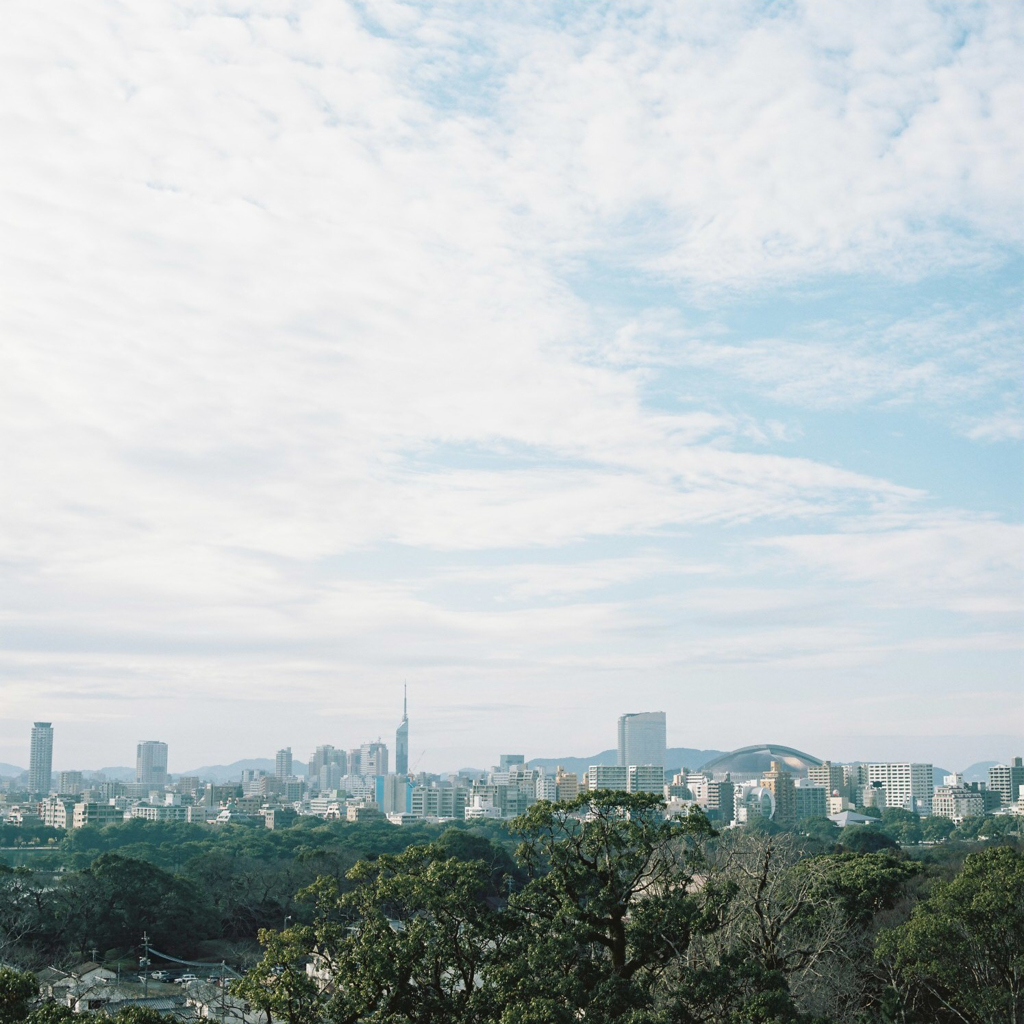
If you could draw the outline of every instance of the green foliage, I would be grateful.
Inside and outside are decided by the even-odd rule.
[[[1020,1024],[1024,1019],[1024,856],[1009,846],[995,847],[968,856],[960,873],[952,881],[937,885],[929,896],[915,907],[909,921],[880,935],[876,957],[890,968],[895,990],[902,998],[901,1011],[908,1020],[926,1022],[959,1021],[975,1024],[1004,1021]]]
[[[23,1021],[28,1011],[29,1002],[38,994],[38,984],[34,975],[30,972],[23,972],[4,967],[0,971],[0,1024],[16,1024]]]
[[[94,1024],[97,1015],[90,1013],[76,1013],[70,1008],[57,1002],[48,1002],[29,1013],[24,1019],[27,1024]]]
[[[897,848],[897,842],[888,834],[876,826],[852,824],[843,828],[839,834],[838,841],[839,846],[844,850],[857,853],[871,853],[886,850],[893,850]]]
[[[699,897],[691,891],[695,872],[703,863],[703,846],[714,833],[708,821],[698,810],[685,819],[664,820],[661,800],[652,795],[606,792],[590,793],[564,804],[539,803],[511,823],[510,830],[522,840],[516,855],[530,873],[530,881],[510,897],[511,929],[494,977],[508,1013],[531,1012],[538,1000],[555,999],[571,1017],[593,1021],[620,1020],[627,1011],[636,1015],[653,1005],[656,984],[667,966],[688,946],[692,935],[714,929],[722,895],[708,885]]]
[[[241,979],[231,984],[231,991],[274,1019],[299,1024],[319,1020],[322,1008],[326,1000],[321,987],[305,970],[305,961],[310,951],[312,935],[309,929],[300,926],[279,932],[262,931],[259,938],[265,949],[264,956],[258,965]]]

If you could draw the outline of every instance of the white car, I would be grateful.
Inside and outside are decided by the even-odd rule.
[[[200,980],[195,974],[183,974],[177,979],[175,983],[180,984],[186,984]]]

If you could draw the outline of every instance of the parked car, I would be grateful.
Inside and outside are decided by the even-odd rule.
[[[199,980],[195,974],[187,973],[180,976],[176,981],[177,984],[185,984]]]
[[[151,972],[150,976],[153,980],[162,981],[169,979],[169,973],[165,970],[158,970]]]

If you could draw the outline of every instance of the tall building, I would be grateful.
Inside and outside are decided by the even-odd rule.
[[[407,775],[409,766],[408,759],[408,742],[409,726],[407,710],[407,687],[403,684],[403,714],[401,722],[396,731],[396,747],[395,770],[398,775]]]
[[[35,722],[31,733],[28,787],[30,794],[44,796],[48,795],[51,789],[53,730],[50,722]]]
[[[275,761],[275,775],[277,779],[282,780],[292,776],[292,751],[290,747],[286,747],[277,751]]]
[[[626,713],[618,719],[618,765],[625,767],[632,765],[664,765],[666,761],[666,717],[664,712]]]
[[[1021,792],[1024,787],[1024,760],[1020,757],[1014,757],[1010,765],[1002,764],[988,768],[988,790],[1000,793],[1001,806],[1010,806],[1016,803]]]
[[[525,764],[525,756],[521,754],[501,754],[499,758],[499,770],[504,771],[509,770],[512,766]]]
[[[138,784],[158,787],[163,787],[167,781],[167,744],[162,741],[139,741],[137,748],[136,781]]]
[[[577,774],[566,772],[563,767],[557,766],[555,777],[557,800],[561,802],[575,799],[578,795],[579,791],[579,780]]]
[[[591,765],[588,769],[587,777],[588,781],[588,789],[592,792],[598,790],[611,790],[625,792],[628,786],[629,770],[628,766],[617,766]]]
[[[360,767],[359,772],[364,776],[382,776],[388,774],[388,748],[381,741],[364,743],[360,749]]]
[[[766,772],[760,781],[761,787],[771,792],[774,799],[775,808],[774,821],[783,826],[797,824],[796,809],[796,798],[792,773],[786,771],[782,762],[772,761],[770,771]]]
[[[926,816],[931,814],[934,779],[933,765],[920,763],[876,763],[868,765],[868,782],[872,787],[883,788],[885,792],[885,806],[892,808],[901,808]]]
[[[62,771],[58,773],[57,791],[58,795],[65,796],[75,796],[81,793],[84,787],[82,771]]]
[[[339,750],[328,743],[317,747],[309,756],[307,773],[311,781],[319,780],[323,767],[330,765],[336,765],[339,769],[339,777],[352,770],[349,759],[344,750]]]
[[[631,793],[646,793],[662,795],[664,790],[665,774],[663,765],[631,765],[627,767],[627,791]]]
[[[827,760],[819,766],[809,766],[807,770],[808,780],[812,786],[820,786],[825,788],[829,797],[837,789],[842,796],[846,791],[846,778],[843,765],[837,765]]]

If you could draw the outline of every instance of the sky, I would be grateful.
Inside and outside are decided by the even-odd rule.
[[[53,721],[55,769],[132,764],[138,739],[166,740],[171,772],[242,758],[392,737],[409,682],[411,765],[430,772],[494,764],[500,752],[581,757],[614,746],[618,714],[664,709],[670,745],[724,750],[767,740],[835,759],[929,760],[953,769],[1024,753],[1024,363],[1021,358],[1024,257],[1024,8],[1013,3],[417,2],[316,0],[85,1],[5,8],[0,59],[0,760],[27,765],[31,722]]]

